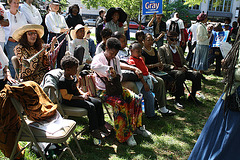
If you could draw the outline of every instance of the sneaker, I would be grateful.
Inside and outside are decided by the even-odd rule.
[[[161,113],[162,116],[172,116],[176,115],[176,112],[172,111],[168,109],[169,110],[165,113],[161,112],[160,108],[158,111],[160,113]]]
[[[135,146],[137,145],[137,144],[135,140],[133,134],[132,137],[131,135],[127,141],[128,146],[132,146],[130,147]]]
[[[184,106],[178,102],[175,102],[174,107],[178,109],[184,109]]]
[[[110,133],[108,129],[104,126],[100,127],[99,130],[103,132],[106,136],[110,135]]]
[[[149,131],[145,129],[145,125],[141,126],[143,127],[136,128],[135,133],[138,134],[142,135],[143,137],[147,138],[151,136],[151,132],[149,132]]]
[[[92,130],[90,134],[91,134],[93,138],[102,139],[103,139],[102,134],[101,136],[100,130],[96,129],[94,130]]]

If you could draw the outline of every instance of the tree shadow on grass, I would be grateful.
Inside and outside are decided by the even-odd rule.
[[[153,148],[149,148],[148,146],[144,146],[145,143],[154,144],[154,141],[150,138],[143,138],[142,136],[138,135],[134,135],[138,145],[134,147],[130,147],[125,143],[120,143],[116,140],[114,131],[110,136],[109,136],[105,138],[105,143],[104,143],[100,146],[95,146],[93,142],[93,138],[89,136],[88,127],[79,137],[78,135],[79,140],[78,141],[84,153],[81,155],[79,152],[74,140],[72,138],[69,143],[77,159],[97,159],[108,159],[115,156],[124,159],[133,159],[137,156],[137,159],[149,159],[149,157],[151,157],[150,159],[157,159],[157,157],[155,153]],[[76,121],[78,125],[87,126],[88,122],[87,118],[80,117],[80,118],[73,117],[69,117]],[[63,159],[67,159],[70,155],[66,155]]]

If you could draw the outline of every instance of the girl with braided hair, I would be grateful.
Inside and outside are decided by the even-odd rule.
[[[239,149],[240,140],[239,136],[240,128],[240,108],[240,102],[239,98],[240,94],[240,63],[239,50],[240,40],[235,42],[235,43],[224,60],[223,65],[223,70],[225,73],[225,78],[226,86],[223,93],[216,104],[198,139],[197,143],[195,145],[189,158],[189,160],[210,159],[218,160],[229,159],[234,160],[239,159],[239,155],[240,147]],[[236,40],[238,39],[239,31]]]

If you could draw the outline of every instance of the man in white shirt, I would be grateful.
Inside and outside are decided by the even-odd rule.
[[[189,63],[188,67],[191,68],[192,61],[193,55],[193,53],[192,53],[194,49],[196,46],[197,35],[196,33],[197,27],[199,23],[193,23],[190,28],[189,30],[189,34],[190,32],[192,33],[191,40],[191,44],[188,46],[190,46],[189,48],[189,52],[186,58],[187,61],[189,61]]]
[[[3,49],[4,48],[5,38],[5,32],[3,28],[4,27],[9,26],[9,22],[7,18],[7,15],[5,11],[4,7],[0,2],[0,36],[1,34],[0,39],[0,45]]]
[[[174,31],[178,33],[179,33],[178,39],[179,37],[179,43],[178,43],[179,45],[182,40],[182,42],[186,41],[184,39],[184,26],[183,19],[182,21],[179,17],[179,15],[176,11],[176,13],[174,13],[174,17],[170,19],[166,22],[166,30],[169,31],[170,31],[170,26],[172,22],[173,21],[178,23],[178,25],[179,31]]]
[[[20,10],[22,12],[23,12],[26,18],[28,23],[31,24],[36,24],[40,25],[42,23],[42,19],[40,13],[36,7],[32,5],[33,0],[24,0],[24,3],[21,5]]]

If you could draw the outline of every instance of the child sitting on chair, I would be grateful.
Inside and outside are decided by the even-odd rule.
[[[155,110],[154,106],[155,101],[152,92],[155,93],[156,99],[157,99],[160,106],[159,111],[163,116],[171,116],[176,114],[176,113],[166,108],[166,91],[165,87],[164,82],[161,78],[152,76],[149,72],[147,67],[144,62],[143,58],[141,56],[142,51],[142,47],[140,43],[136,42],[134,42],[130,47],[131,55],[129,58],[128,63],[132,65],[134,65],[141,70],[143,75],[143,80],[142,78],[141,82],[136,82],[140,92],[143,94],[145,106],[146,114],[148,118],[155,118],[158,116],[155,114]]]
[[[89,93],[87,92],[85,93],[78,88],[77,86],[78,80],[76,75],[79,62],[78,61],[75,57],[71,56],[64,56],[61,61],[61,66],[65,72],[59,80],[59,87],[62,97],[62,102],[63,104],[75,107],[79,107],[87,109],[88,113],[89,123],[89,129],[91,134],[94,138],[101,139],[103,138],[100,132],[101,131],[108,135],[109,133],[107,129],[105,127],[104,115],[101,101],[92,97],[89,97]]]

